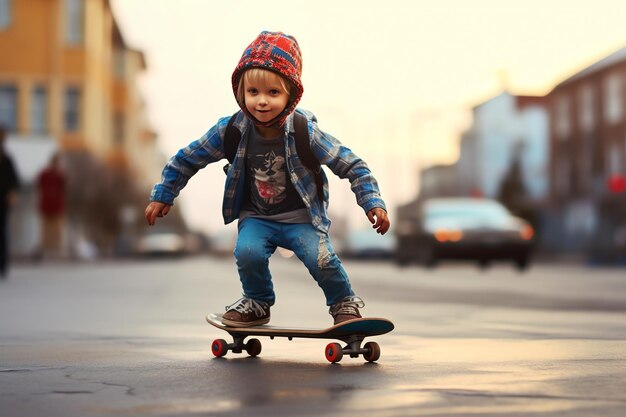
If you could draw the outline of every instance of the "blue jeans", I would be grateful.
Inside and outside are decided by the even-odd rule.
[[[310,224],[296,224],[280,223],[251,217],[247,217],[238,224],[238,237],[234,254],[236,259],[239,274],[245,296],[257,300],[266,302],[273,306],[275,299],[271,274],[269,270],[269,259],[278,246],[291,250],[305,265],[325,294],[327,305],[332,305],[346,297],[354,295],[347,275],[339,259],[334,252],[327,235],[318,231]]]

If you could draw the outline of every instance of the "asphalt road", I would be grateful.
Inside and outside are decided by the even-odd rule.
[[[626,270],[538,264],[522,275],[506,264],[482,271],[472,265],[446,265],[431,271],[416,268],[398,269],[391,264],[344,262],[356,291],[367,301],[363,314],[390,318],[397,326],[392,333],[374,338],[383,350],[379,363],[369,364],[360,359],[344,358],[340,364],[329,364],[324,357],[325,340],[262,338],[263,350],[257,359],[231,353],[224,358],[213,358],[210,351],[211,340],[228,336],[204,322],[206,313],[219,312],[241,295],[232,259],[197,258],[143,262],[131,261],[73,265],[53,264],[15,266],[9,281],[0,282],[0,415],[5,416],[271,416],[357,416],[625,416],[626,408]],[[275,256],[271,261],[278,301],[272,310],[272,325],[327,327],[331,322],[321,292],[299,262]]]

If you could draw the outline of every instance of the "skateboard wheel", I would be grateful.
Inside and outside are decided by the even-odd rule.
[[[379,346],[378,343],[374,342],[368,342],[364,345],[364,349],[368,350],[367,351],[367,353],[363,354],[364,359],[369,362],[373,362],[377,361],[380,357],[381,351]]]
[[[262,348],[261,342],[258,339],[254,338],[248,341],[245,348],[247,353],[251,356],[254,357],[258,356],[261,352]]]
[[[228,351],[228,347],[227,342],[223,339],[217,339],[215,340],[214,340],[211,346],[212,353],[213,353],[215,357],[223,357]]]
[[[326,346],[325,353],[326,358],[329,362],[334,363],[341,361],[341,360],[343,356],[343,350],[340,344],[338,343],[331,343]]]

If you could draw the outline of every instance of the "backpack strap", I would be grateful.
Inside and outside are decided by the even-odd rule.
[[[318,199],[323,202],[323,179],[321,173],[321,164],[314,155],[310,146],[310,140],[308,132],[308,122],[306,116],[296,112],[294,112],[294,119],[295,142],[297,154],[304,166],[313,172],[315,180]],[[236,117],[240,111],[237,111],[230,119],[227,125],[224,138],[224,151],[228,162],[223,168],[226,174],[235,157],[241,138],[241,132],[233,125]]]
[[[234,126],[234,122],[237,116],[240,111],[233,114],[228,123],[225,132],[224,145],[224,149],[228,162],[232,163],[236,154],[239,144],[241,140],[241,134],[239,130]]]
[[[321,173],[322,168],[320,163],[313,153],[310,144],[310,142],[307,117],[295,111],[294,116],[295,141],[297,154],[304,166],[313,172],[316,185],[318,199],[323,202],[323,179]]]
[[[239,144],[241,140],[241,132],[234,126],[234,122],[237,116],[240,111],[233,114],[228,123],[225,131],[224,140],[224,150],[226,158],[229,162],[223,166],[224,173],[227,174],[236,154]]]

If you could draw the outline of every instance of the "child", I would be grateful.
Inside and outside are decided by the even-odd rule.
[[[233,125],[241,132],[241,140],[227,176],[223,201],[223,216],[226,224],[238,218],[238,237],[234,253],[243,290],[244,297],[225,309],[223,324],[236,327],[245,327],[269,323],[270,307],[276,301],[267,261],[278,246],[292,250],[305,265],[324,293],[335,324],[361,316],[359,310],[365,304],[352,290],[347,274],[329,242],[328,233],[330,225],[326,210],[328,205],[328,183],[323,171],[323,201],[318,197],[315,174],[303,165],[296,152],[294,126],[294,112],[306,116],[311,150],[315,157],[340,178],[348,178],[357,200],[378,233],[385,234],[390,225],[377,183],[365,162],[331,136],[319,129],[314,114],[295,108],[304,92],[301,80],[301,55],[296,39],[280,32],[262,32],[245,50],[232,76],[232,87],[241,111],[234,115]],[[162,182],[154,187],[145,214],[150,225],[169,212],[174,200],[191,176],[208,164],[225,158],[224,142],[225,132],[231,117],[221,118],[207,133],[171,158],[163,170]]]

